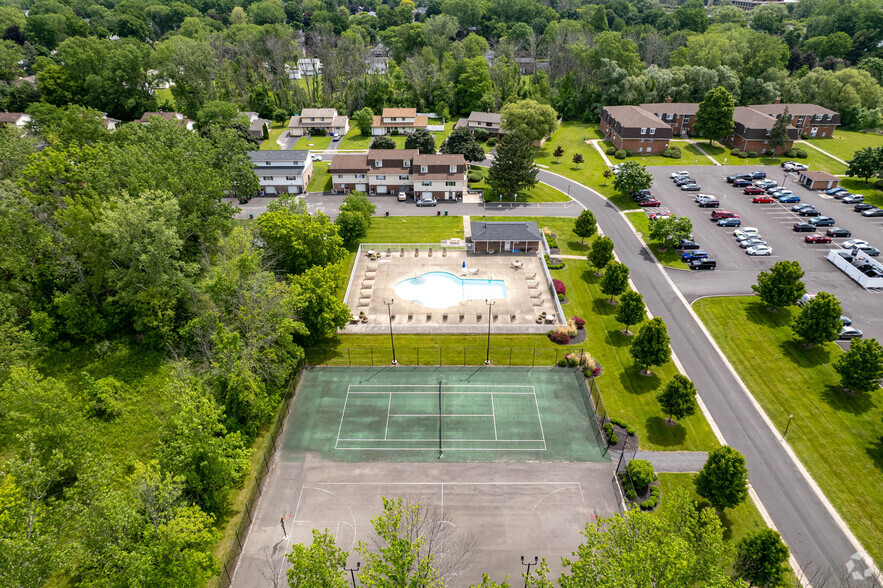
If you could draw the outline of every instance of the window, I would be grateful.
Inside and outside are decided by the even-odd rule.
[[[427,173],[428,169],[428,167],[426,166],[420,166],[420,172],[423,173]]]
[[[643,147],[639,147],[638,150],[639,153],[643,152]]]
[[[668,113],[670,114],[666,114],[666,120],[670,120],[669,121],[673,120],[674,116],[672,113]]]
[[[655,128],[651,128],[649,132],[649,134],[654,135],[655,133],[656,128],[655,130]]]
[[[457,166],[453,165],[451,166],[449,166],[449,173],[456,173],[457,171]]]
[[[642,144],[644,143],[644,139],[643,138],[638,141]]]
[[[265,181],[272,181],[273,179],[273,177],[271,176],[265,176],[261,178]]]
[[[382,166],[382,161],[380,160],[375,160],[375,167],[381,168]]]
[[[293,181],[297,180],[297,177],[295,176],[286,176],[286,180],[289,181]]]
[[[643,135],[645,135],[647,131],[647,129],[645,128],[641,128],[640,130],[640,134]]]
[[[431,186],[433,182],[429,181],[422,181],[421,184],[422,186],[427,187]]]
[[[343,179],[343,174],[338,174],[337,177],[337,179]]]
[[[834,120],[833,119],[833,114],[828,114],[827,116],[827,120],[830,121]]]
[[[410,161],[408,160],[404,160],[403,163],[403,167],[405,168],[409,168],[410,164]]]
[[[447,186],[456,186],[456,182],[454,181],[446,181],[445,184]]]
[[[377,175],[376,178],[376,180],[381,181],[386,180],[386,176],[384,175]]]
[[[768,137],[772,136],[771,135],[771,129],[767,129],[765,132],[765,136]]]
[[[403,181],[407,181],[410,179],[408,175],[400,175],[399,178],[399,180]]]
[[[690,116],[689,114],[685,114],[684,116],[683,114],[683,120],[685,124],[689,122]]]
[[[264,165],[268,166],[272,164],[271,163],[270,161],[266,161],[265,160]]]
[[[365,179],[366,175],[364,174],[355,174],[355,178],[358,179]]]

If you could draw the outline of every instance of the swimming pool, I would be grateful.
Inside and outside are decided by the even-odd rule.
[[[394,289],[397,296],[405,300],[410,300],[429,308],[442,309],[454,306],[463,301],[471,300],[502,299],[508,298],[503,280],[481,279],[462,279],[449,272],[428,272],[416,277],[403,280],[398,283]]]

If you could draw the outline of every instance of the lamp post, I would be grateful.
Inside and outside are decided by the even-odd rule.
[[[349,572],[351,573],[352,583],[353,588],[355,588],[356,584],[355,583],[355,575],[354,577],[355,572],[359,571],[360,569],[360,562],[357,562],[357,564],[355,568],[348,568],[344,567],[344,570]]]
[[[384,301],[384,304],[386,304],[388,309],[389,329],[390,337],[391,341],[392,357],[392,365],[397,365],[394,343],[391,314],[391,307],[395,300],[391,298],[389,302]]]
[[[490,365],[489,354],[490,338],[491,322],[491,318],[492,306],[496,303],[486,299],[486,303],[488,306],[488,320],[487,343],[486,359],[485,364],[486,366]]]
[[[521,555],[521,563],[523,566],[527,566],[527,573],[525,577],[525,588],[527,588],[527,578],[529,575],[531,566],[536,566],[538,563],[538,556],[535,557],[533,562],[525,562],[525,557]]]
[[[787,434],[789,428],[792,420],[793,418],[793,414],[789,414],[789,420],[783,433],[783,440]]]

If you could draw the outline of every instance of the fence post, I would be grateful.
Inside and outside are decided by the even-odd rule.
[[[559,350],[557,349],[556,348],[555,365],[557,365],[558,361]]]
[[[535,367],[535,362],[536,348],[533,348],[532,356],[532,360],[531,367]]]
[[[442,365],[442,349],[443,348],[439,347],[439,367],[443,366]]]

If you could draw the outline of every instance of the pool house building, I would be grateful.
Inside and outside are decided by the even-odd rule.
[[[536,222],[532,221],[487,222],[483,221],[471,221],[470,226],[471,235],[467,241],[471,240],[473,251],[479,253],[499,253],[504,252],[521,253],[542,251],[544,238]]]

